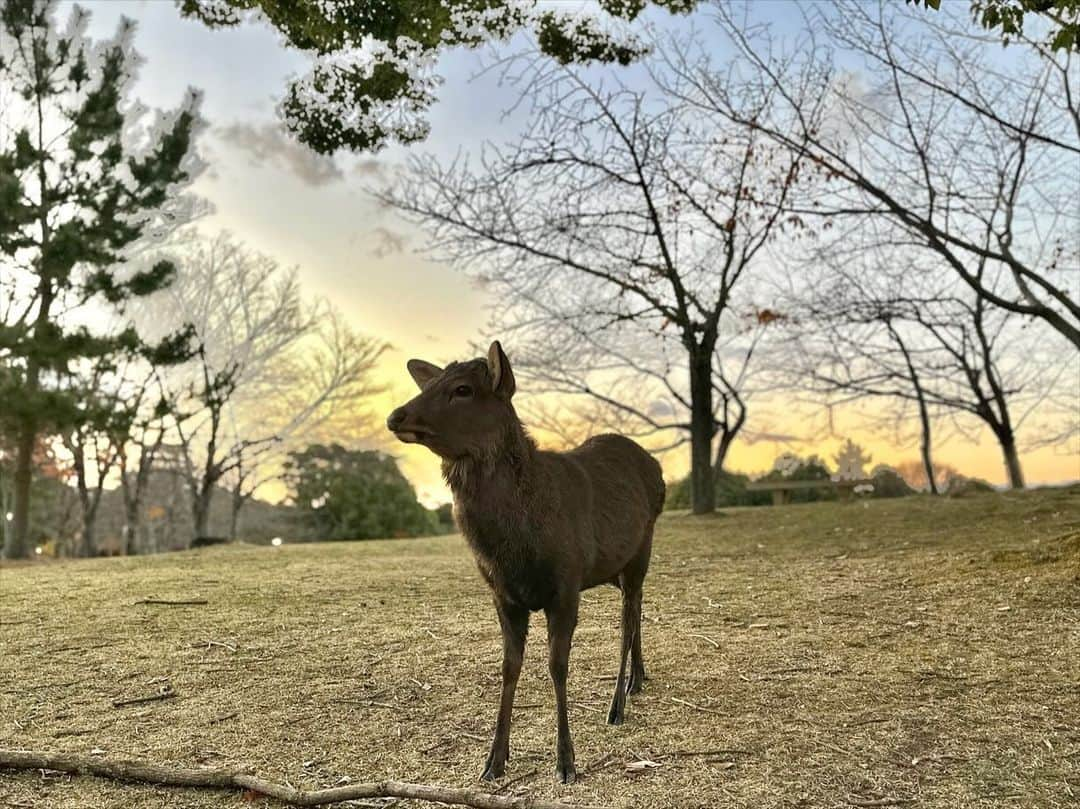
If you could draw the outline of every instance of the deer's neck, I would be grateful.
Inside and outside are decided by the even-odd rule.
[[[522,494],[528,487],[536,452],[536,444],[516,419],[493,445],[480,453],[453,460],[443,461],[443,475],[458,504],[466,505],[481,499],[489,506],[505,505]]]

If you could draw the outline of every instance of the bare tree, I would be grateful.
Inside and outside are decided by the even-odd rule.
[[[165,375],[168,387],[178,402],[179,412],[172,429],[184,451],[184,470],[190,494],[195,537],[210,533],[210,509],[216,489],[232,481],[234,520],[255,489],[266,481],[266,465],[281,455],[281,443],[323,420],[347,401],[361,401],[376,391],[370,374],[385,345],[351,331],[325,302],[306,302],[302,297],[296,270],[284,270],[272,259],[247,248],[226,233],[210,240],[188,235],[174,246],[186,272],[143,313],[146,319],[160,324],[191,324],[200,346],[192,362]]]
[[[920,369],[925,349],[911,344],[912,338],[905,330],[897,328],[897,309],[895,302],[880,306],[865,302],[856,309],[831,309],[815,311],[811,324],[816,333],[809,337],[800,331],[797,368],[800,375],[799,383],[822,396],[828,408],[841,407],[868,398],[899,406],[884,414],[890,423],[901,424],[911,419],[910,406],[914,406],[919,426],[918,444],[925,477],[931,493],[938,494],[933,458],[933,428],[935,408],[929,400]]]
[[[385,389],[373,379],[372,372],[387,345],[359,334],[345,323],[338,310],[320,304],[318,321],[310,334],[293,350],[281,352],[230,401],[230,432],[237,448],[234,466],[224,479],[231,493],[230,538],[237,538],[241,510],[260,489],[282,478],[288,453],[319,442],[371,443],[381,437],[382,419],[374,416],[369,407],[372,397]],[[275,440],[267,442],[242,440],[272,434]]]
[[[781,43],[726,2],[716,3],[717,23],[741,55],[741,66],[713,65],[709,57],[675,45],[669,51],[669,62],[681,79],[676,89],[690,103],[807,158],[832,181],[827,189],[798,213],[804,217],[888,219],[903,239],[936,257],[935,271],[948,270],[987,306],[1038,320],[1080,348],[1080,306],[1074,289],[1080,251],[1075,235],[1080,224],[1080,198],[1074,193],[1080,178],[1080,95],[1075,91],[1075,53],[1053,53],[1035,43],[1000,57],[1001,43],[946,9],[936,16],[910,15],[902,4],[837,1],[828,7],[808,7],[804,39],[796,43]],[[776,102],[764,111],[755,99],[768,94]]]
[[[117,463],[117,469],[124,506],[123,536],[125,553],[129,555],[155,550],[140,542],[142,509],[161,450],[168,434],[170,424],[175,415],[175,404],[167,398],[157,369],[151,368],[133,388],[124,404],[132,415],[129,426],[113,440],[121,447]]]
[[[70,455],[70,464],[81,511],[80,539],[74,550],[75,555],[89,557],[97,554],[96,529],[97,517],[106,482],[116,466],[121,452],[114,439],[115,434],[124,430],[127,414],[119,403],[121,382],[123,371],[118,372],[110,358],[103,358],[87,366],[83,373],[73,372],[69,384],[74,390],[83,417],[72,423],[59,435],[64,447]]]
[[[936,490],[931,453],[931,410],[958,418],[961,429],[967,420],[982,424],[990,430],[1001,448],[1008,481],[1013,488],[1024,487],[1018,435],[1023,423],[1038,414],[1041,418],[1034,443],[1078,429],[1069,402],[1067,367],[1057,360],[1066,344],[1061,338],[1051,341],[1026,329],[1024,319],[1008,310],[996,308],[949,274],[918,267],[915,258],[889,244],[876,251],[857,241],[859,252],[842,262],[825,263],[826,255],[817,255],[824,271],[810,277],[814,290],[803,290],[797,323],[799,368],[808,385],[829,397],[837,395],[847,400],[867,396],[916,408],[921,426],[920,443],[926,475],[932,491]],[[996,289],[1005,278],[990,279],[986,265],[976,271],[981,287]]]
[[[433,158],[414,158],[407,177],[380,197],[428,229],[433,251],[482,281],[494,296],[493,326],[512,344],[518,367],[547,390],[588,396],[603,404],[605,417],[637,436],[671,433],[668,448],[689,439],[694,512],[714,510],[713,466],[720,463],[746,421],[746,385],[760,330],[766,324],[753,300],[753,267],[762,261],[764,246],[786,228],[799,226],[784,211],[800,173],[800,155],[772,147],[762,135],[743,128],[720,129],[660,91],[605,90],[582,79],[570,68],[532,79],[528,89],[535,102],[530,125],[517,144],[507,149],[488,144],[475,167],[463,159],[445,166]]]

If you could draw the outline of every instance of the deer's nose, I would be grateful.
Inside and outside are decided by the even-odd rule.
[[[398,407],[387,417],[387,426],[389,430],[394,431],[398,430],[406,420],[406,412],[404,407]]]

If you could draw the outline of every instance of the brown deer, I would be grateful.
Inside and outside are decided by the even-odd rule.
[[[413,358],[406,367],[422,392],[388,417],[388,427],[401,441],[423,444],[442,459],[442,472],[453,493],[455,518],[476,559],[480,572],[493,592],[503,637],[502,691],[494,737],[482,779],[493,780],[503,776],[508,758],[512,706],[522,663],[530,612],[544,610],[548,624],[549,664],[557,705],[557,777],[565,784],[575,780],[574,753],[568,724],[566,683],[571,642],[577,621],[580,591],[602,584],[613,584],[622,590],[622,642],[618,675],[608,717],[610,725],[623,722],[626,695],[641,691],[645,677],[641,646],[642,585],[649,563],[654,524],[662,508],[666,490],[658,462],[636,443],[620,435],[598,435],[570,452],[541,451],[526,432],[511,403],[516,385],[508,358],[498,342],[493,342],[487,358],[453,363],[444,368]]]

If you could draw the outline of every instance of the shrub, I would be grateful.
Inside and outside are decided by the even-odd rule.
[[[723,508],[728,507],[766,505],[772,501],[769,492],[748,491],[746,487],[750,480],[747,475],[721,470],[715,474],[716,506]],[[687,476],[668,487],[665,509],[689,509],[691,505],[691,491],[690,480]]]
[[[874,469],[872,476],[874,490],[870,496],[877,498],[890,498],[910,496],[917,492],[905,480],[897,470],[884,465],[880,465]]]
[[[785,481],[813,481],[818,480],[827,481],[831,479],[831,471],[824,461],[815,454],[805,459],[796,459],[797,462],[789,465],[790,471],[786,472],[776,469],[759,478],[759,482]],[[789,503],[799,503],[836,500],[838,496],[837,492],[831,488],[821,489],[799,489],[789,492]],[[766,502],[771,502],[770,494],[765,491]]]
[[[945,490],[944,494],[949,497],[964,497],[996,492],[992,484],[982,479],[976,478],[970,478],[960,475],[956,475],[949,479],[948,484]]]
[[[286,466],[287,480],[304,528],[317,538],[329,540],[416,536],[440,533],[437,516],[418,502],[414,491],[392,457],[375,451],[351,450],[336,444],[327,445],[313,444],[303,451],[290,453]]]

